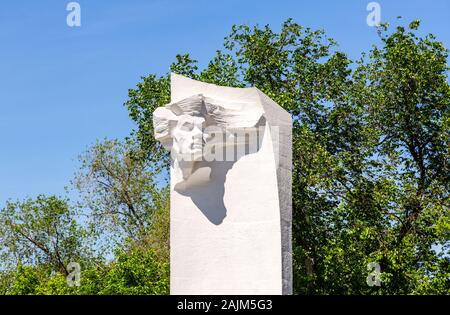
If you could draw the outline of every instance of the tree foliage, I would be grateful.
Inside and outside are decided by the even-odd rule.
[[[64,275],[68,275],[67,265],[74,260],[79,261],[84,259],[89,255],[83,240],[87,232],[75,221],[73,211],[65,200],[54,196],[46,197],[41,195],[34,199],[29,199],[23,202],[8,202],[5,208],[0,213],[0,238],[2,245],[2,261],[7,265],[31,265],[35,264],[48,266],[50,270],[59,272]]]
[[[143,153],[133,140],[129,139],[127,141],[107,140],[97,143],[80,156],[81,166],[75,177],[73,183],[81,198],[81,208],[85,209],[90,219],[91,227],[101,234],[107,231],[111,233],[110,237],[119,241],[128,238],[139,240],[147,234],[153,222],[153,216],[156,211],[164,207],[168,197],[167,190],[164,185],[164,181],[158,185],[157,181],[160,174],[160,169],[143,157]]]

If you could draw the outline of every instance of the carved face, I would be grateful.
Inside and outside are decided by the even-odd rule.
[[[222,149],[227,145],[237,145],[240,138],[234,138],[234,133],[227,133],[226,129],[237,130],[254,127],[258,124],[263,116],[262,109],[257,109],[250,103],[226,102],[203,96],[202,94],[196,94],[184,99],[155,109],[153,116],[155,139],[159,140],[164,148],[171,151],[173,166],[172,180],[180,187],[186,184],[191,180],[190,184],[209,180],[211,168],[206,163],[213,161],[223,161],[224,154]]]
[[[186,158],[194,158],[194,160],[201,158],[204,144],[203,134],[203,130],[205,126],[205,119],[201,117],[186,115],[181,115],[178,120],[177,124],[172,133],[174,141],[173,144],[173,148],[177,154]]]

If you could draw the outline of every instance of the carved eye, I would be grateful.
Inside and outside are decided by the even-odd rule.
[[[192,130],[193,126],[194,125],[190,122],[185,122],[181,125],[180,129],[184,131],[188,131]]]

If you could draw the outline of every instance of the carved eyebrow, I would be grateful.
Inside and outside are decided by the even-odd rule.
[[[194,124],[190,121],[186,121],[182,123],[181,126],[184,127],[192,126]]]

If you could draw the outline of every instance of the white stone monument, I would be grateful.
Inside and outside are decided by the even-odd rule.
[[[170,253],[171,259],[170,282],[171,294],[212,294],[217,295],[292,294],[291,208],[292,128],[290,115],[266,95],[256,88],[235,88],[218,86],[193,80],[176,74],[171,74],[171,104],[156,109],[153,116],[155,136],[171,153],[172,160],[171,167]]]

